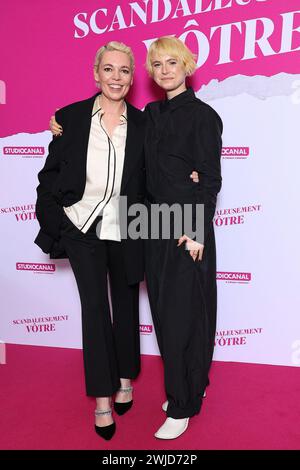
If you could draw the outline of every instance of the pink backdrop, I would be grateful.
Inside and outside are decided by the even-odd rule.
[[[222,43],[225,49],[230,48],[230,63],[218,64],[220,51],[220,28],[215,31],[210,41],[210,51],[207,59],[194,75],[193,84],[196,90],[213,79],[221,80],[239,74],[250,76],[259,74],[270,76],[280,72],[295,73],[299,71],[299,52],[280,53],[283,27],[282,13],[298,11],[294,18],[294,29],[300,25],[300,0],[171,0],[153,0],[132,2],[116,0],[103,1],[95,0],[82,0],[41,2],[37,0],[15,0],[8,2],[2,2],[0,38],[1,48],[1,78],[6,84],[7,106],[1,108],[1,137],[18,132],[38,132],[48,127],[49,117],[56,108],[86,97],[94,93],[92,68],[95,51],[106,42],[113,40],[123,41],[132,47],[136,58],[136,80],[130,99],[137,107],[144,107],[146,102],[157,98],[144,70],[146,47],[144,41],[163,35],[181,35],[189,31],[195,31],[199,34],[189,33],[186,42],[196,54],[204,57],[206,41],[202,37],[210,38],[213,27],[238,23],[232,27],[231,43],[223,31]],[[270,50],[263,52],[256,46],[256,58],[243,60],[246,34],[250,45],[257,24],[257,38],[266,30],[275,28],[268,41],[274,53]],[[147,25],[134,12],[132,20],[135,26],[123,28],[131,24],[131,4],[139,5],[144,11],[147,4]],[[92,14],[99,9],[107,10],[107,14],[99,11],[95,17],[95,23],[99,29],[107,29],[103,34],[97,34],[89,27]],[[295,31],[292,36],[292,49],[300,48],[300,34]],[[159,20],[170,12],[164,21],[152,22],[152,11],[157,7]],[[73,24],[78,13],[86,13],[86,18],[82,15],[78,18],[87,25],[81,28]],[[86,33],[82,28],[90,30],[85,37],[74,38]],[[193,14],[197,5],[201,13]],[[267,22],[263,28],[263,21]]]

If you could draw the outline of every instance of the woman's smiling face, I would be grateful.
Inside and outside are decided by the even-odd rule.
[[[133,82],[133,72],[131,68],[130,59],[126,53],[118,51],[106,51],[102,57],[97,71],[94,71],[95,80],[99,83],[100,88],[104,96],[109,99],[115,101],[120,101],[126,97]]]

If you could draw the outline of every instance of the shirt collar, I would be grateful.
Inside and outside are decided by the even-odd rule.
[[[104,111],[102,107],[101,109],[100,103],[100,99],[101,94],[100,94],[96,96],[93,107],[92,112],[92,116],[93,118],[97,113],[100,120],[104,114]],[[124,102],[124,108],[123,112],[120,117],[120,124],[126,124],[128,119],[127,116],[127,105],[125,101]]]
[[[187,90],[184,91],[173,98],[164,100],[165,101],[161,102],[160,107],[161,112],[163,112],[169,109],[171,110],[175,109],[180,106],[192,101],[195,99],[195,94],[192,88],[188,86]]]

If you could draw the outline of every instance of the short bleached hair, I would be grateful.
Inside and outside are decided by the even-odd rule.
[[[131,48],[123,43],[115,41],[110,41],[110,42],[103,46],[99,48],[97,52],[96,53],[94,64],[94,68],[97,73],[99,66],[99,65],[105,52],[110,51],[118,51],[127,54],[130,60],[130,67],[132,74],[134,71],[134,56],[132,51]]]
[[[166,37],[161,37],[156,40],[151,44],[147,54],[146,64],[146,68],[150,76],[153,77],[153,68],[152,64],[154,54],[161,55],[168,55],[178,59],[183,65],[187,76],[191,76],[194,72],[196,68],[196,63],[195,56],[185,44],[180,40],[175,37],[165,36]]]

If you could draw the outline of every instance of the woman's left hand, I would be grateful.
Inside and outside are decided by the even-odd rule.
[[[199,173],[195,170],[191,173],[190,177],[194,183],[198,183],[199,181]]]
[[[189,252],[194,261],[199,260],[197,261],[201,261],[203,255],[204,245],[190,239],[187,235],[184,235],[179,238],[177,246],[179,246],[183,243],[186,242],[186,249],[190,251]]]

